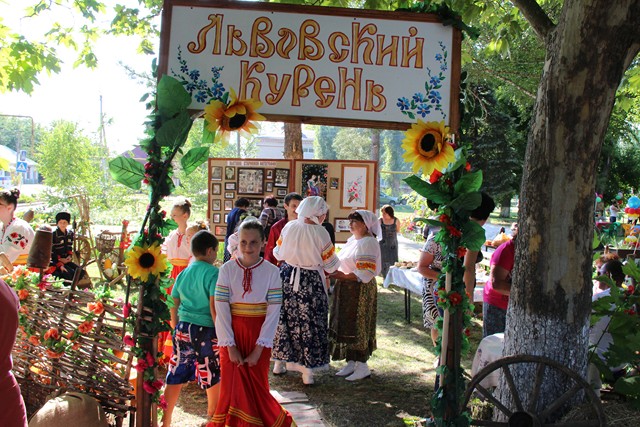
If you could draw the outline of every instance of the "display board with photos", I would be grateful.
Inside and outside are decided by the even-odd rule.
[[[295,182],[294,190],[304,197],[313,196],[323,197],[327,202],[330,208],[327,220],[334,227],[336,235],[336,242],[343,243],[351,236],[348,225],[347,216],[356,209],[366,209],[378,214],[375,204],[377,191],[378,175],[378,164],[374,161],[355,161],[306,159],[294,160]]]
[[[295,186],[292,180],[293,170],[293,160],[281,159],[247,159],[225,158],[210,158],[208,163],[209,171],[209,192],[208,215],[210,223],[210,230],[220,239],[224,239],[227,227],[227,218],[235,203],[241,197],[247,198],[250,203],[249,212],[258,218],[262,208],[262,202],[266,196],[272,195],[278,199],[278,206],[283,207],[284,198]]]

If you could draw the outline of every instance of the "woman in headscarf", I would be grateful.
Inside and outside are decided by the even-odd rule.
[[[329,363],[328,342],[328,289],[325,273],[332,273],[338,268],[339,262],[327,231],[321,225],[328,210],[326,202],[320,196],[312,196],[303,200],[297,208],[298,219],[287,223],[273,252],[274,257],[283,262],[279,268],[283,284],[282,288],[283,298],[279,322],[274,341],[272,356],[275,361],[273,374],[284,374],[288,369],[301,371],[304,384],[313,384],[313,370],[326,367]]]
[[[364,210],[357,210],[348,216],[352,235],[339,253],[340,269],[330,277],[337,279],[331,309],[329,337],[330,341],[330,352],[333,360],[347,360],[347,364],[335,374],[344,377],[349,381],[354,381],[369,377],[371,373],[367,361],[376,348],[377,286],[376,277],[380,272],[382,263],[379,242],[382,231],[377,217],[371,212]]]

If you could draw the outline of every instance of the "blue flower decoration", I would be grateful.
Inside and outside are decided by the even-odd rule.
[[[442,99],[440,93],[439,95],[439,91],[438,91],[433,90],[429,92],[428,97],[432,104],[433,103],[439,103],[441,100]]]
[[[215,83],[211,89],[213,98],[221,98],[223,95],[225,91],[223,84],[219,83]]]
[[[436,53],[435,58],[437,61],[441,61],[443,58],[442,54],[437,54]]]
[[[412,98],[413,101],[417,103],[420,103],[425,101],[423,94],[419,93],[415,93]]]
[[[423,103],[421,103],[417,106],[416,113],[422,116],[423,118],[427,116],[430,112],[431,107],[429,104]]]
[[[198,80],[200,76],[200,72],[197,70],[192,70],[189,74],[189,76],[194,82]]]
[[[192,82],[188,82],[190,83],[187,83],[185,88],[191,95],[196,88],[196,85]]]
[[[439,86],[440,82],[440,81],[439,77],[435,76],[432,76],[430,79],[430,85],[433,86]]]
[[[186,64],[182,64],[184,65],[181,65],[180,70],[182,73],[186,73],[188,70],[188,68]]]
[[[206,97],[206,92],[202,90],[201,90],[197,92],[195,96],[196,101],[202,103],[206,102],[207,96]]]
[[[409,109],[410,105],[409,100],[405,97],[401,97],[403,98],[398,98],[398,101],[397,106],[399,107],[401,111]]]

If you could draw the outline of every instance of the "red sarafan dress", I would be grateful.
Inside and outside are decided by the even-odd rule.
[[[0,415],[0,426],[7,427],[27,427],[27,421],[25,408],[19,386],[11,370],[12,368],[11,352],[15,341],[18,324],[18,313],[19,301],[17,295],[4,281],[0,280],[0,396],[2,400]]]
[[[233,260],[223,265],[220,270],[215,299],[216,313],[216,330],[220,352],[221,380],[220,398],[214,415],[207,427],[249,427],[260,426],[287,427],[296,425],[290,413],[279,404],[269,390],[268,375],[272,344],[279,317],[282,297],[280,276],[278,268],[260,258],[259,263],[247,268],[243,267],[238,260]],[[236,365],[230,361],[228,347],[235,345],[244,359],[259,345],[264,347],[256,366],[250,367],[247,363]]]
[[[172,265],[172,269],[169,277],[175,280],[179,274],[188,266],[191,255],[190,249],[185,233],[181,233],[176,229],[171,232],[166,239],[165,244],[167,258]],[[172,336],[171,331],[160,332],[158,343],[159,351],[169,358],[172,356],[173,351]],[[167,289],[167,294],[171,296],[172,286]]]

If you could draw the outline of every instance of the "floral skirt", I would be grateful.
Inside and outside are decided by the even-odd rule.
[[[307,368],[318,368],[325,367],[329,363],[328,340],[327,334],[328,326],[328,298],[319,272],[314,270],[300,269],[300,282],[298,291],[294,291],[293,286],[290,282],[291,277],[295,272],[296,268],[284,263],[280,266],[280,272],[283,283],[283,299],[279,322],[275,336],[272,354],[273,359],[288,362],[296,363]]]
[[[330,343],[330,353],[333,360],[351,360],[366,362],[376,348],[377,292],[377,284],[375,278],[365,284],[353,281],[338,281],[335,286],[331,308],[329,337]]]

